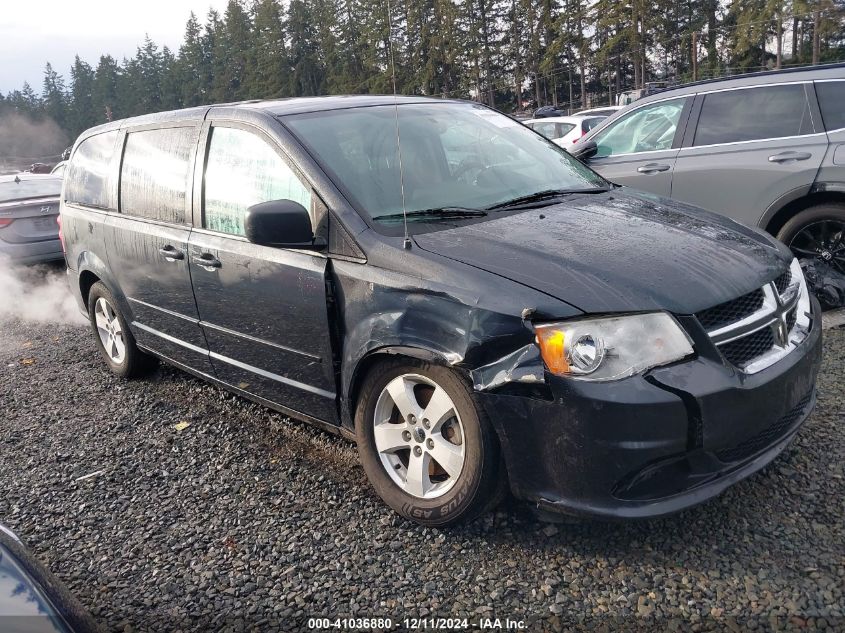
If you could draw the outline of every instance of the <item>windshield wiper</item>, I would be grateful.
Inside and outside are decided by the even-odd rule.
[[[487,215],[487,211],[483,209],[477,209],[462,207],[443,207],[439,208],[435,208],[411,211],[406,213],[396,213],[381,215],[373,217],[373,220],[400,220],[406,218],[425,218],[429,217],[443,219],[470,217],[481,217]]]
[[[553,189],[540,191],[535,193],[519,197],[487,207],[488,210],[496,210],[518,208],[524,206],[543,206],[538,204],[540,203],[552,200],[566,195],[604,193],[609,190],[602,187],[593,187],[595,188],[575,189]]]

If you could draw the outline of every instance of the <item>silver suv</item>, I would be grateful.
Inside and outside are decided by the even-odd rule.
[[[845,79],[845,63],[811,68],[759,73],[686,85],[641,99],[593,129],[570,151],[611,181],[699,206],[728,216],[747,225],[759,227],[781,239],[799,258],[816,260],[814,264],[834,277],[845,274]]]

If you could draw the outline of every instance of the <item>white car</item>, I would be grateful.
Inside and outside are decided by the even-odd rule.
[[[618,106],[606,106],[582,110],[573,114],[575,116],[602,116],[609,117],[625,107],[619,104]]]
[[[573,115],[571,116],[549,117],[527,120],[522,123],[564,148],[568,148],[607,117],[603,116],[587,116]]]

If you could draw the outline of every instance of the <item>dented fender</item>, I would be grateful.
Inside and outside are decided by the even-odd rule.
[[[362,378],[361,368],[368,365],[374,355],[402,355],[452,367],[466,376],[476,389],[493,389],[508,382],[543,382],[543,367],[534,343],[534,333],[524,314],[547,314],[551,318],[565,318],[581,313],[571,306],[527,287],[473,267],[461,265],[420,249],[405,250],[407,269],[399,271],[378,267],[378,252],[370,257],[367,265],[344,261],[333,261],[331,290],[338,295],[330,302],[338,312],[334,318],[338,325],[341,407],[343,424],[352,427],[356,395]]]

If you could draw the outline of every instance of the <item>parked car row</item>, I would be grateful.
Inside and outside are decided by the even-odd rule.
[[[519,122],[478,104],[427,98],[358,96],[310,98],[202,107],[118,121],[89,130],[78,139],[68,164],[60,208],[70,287],[90,322],[95,345],[111,370],[124,378],[139,375],[157,357],[256,401],[356,440],[366,474],[382,499],[404,517],[429,525],[446,525],[476,517],[496,504],[506,490],[551,511],[615,518],[659,516],[702,502],[771,461],[786,447],[814,406],[821,337],[819,304],[809,295],[803,273],[787,248],[767,235],[720,216],[615,186]]]
[[[533,129],[558,145],[566,148],[577,142],[606,117],[599,115],[575,115],[567,116],[549,117],[524,121],[525,125]]]
[[[797,257],[814,259],[816,265],[834,274],[845,276],[845,64],[811,68],[761,73],[727,79],[701,82],[663,91],[641,99],[614,116],[604,120],[569,150],[610,181],[721,213],[747,225],[764,229],[789,246]]]

